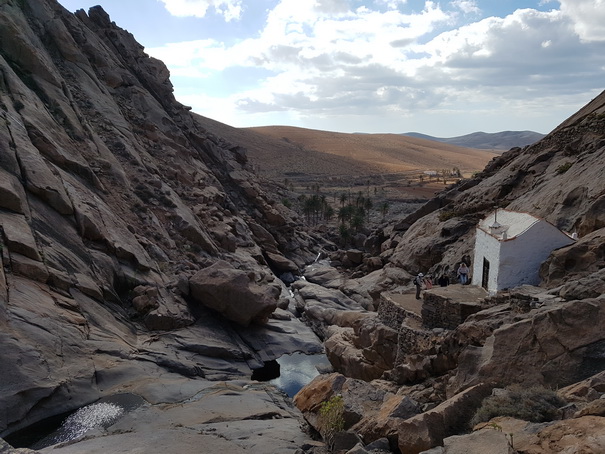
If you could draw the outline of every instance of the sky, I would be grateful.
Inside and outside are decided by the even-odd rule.
[[[546,134],[605,89],[605,0],[216,0],[58,0],[70,12],[100,4],[116,24],[132,33],[148,54],[163,61],[169,68],[176,98],[197,113],[235,127],[284,125],[339,132],[388,133],[418,132],[438,137],[453,137],[480,131],[530,130]]]

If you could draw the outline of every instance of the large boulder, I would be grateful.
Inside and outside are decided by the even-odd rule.
[[[355,337],[353,328],[331,327],[329,331],[331,335],[325,342],[326,354],[334,369],[350,377],[368,381],[373,379],[380,378],[384,370],[366,359],[363,355],[363,351],[355,347],[354,342]]]
[[[438,446],[420,454],[483,454],[487,453],[492,454],[511,454],[511,447],[509,439],[509,434],[504,433],[496,427],[488,427],[470,434],[450,436],[444,439],[443,446]]]
[[[416,454],[442,444],[446,437],[466,431],[473,416],[483,400],[490,392],[490,386],[481,383],[464,391],[443,402],[437,406],[419,414],[419,407],[415,401],[399,392],[395,395],[387,395],[383,404],[372,413],[367,415],[352,428],[367,441],[377,440],[383,437],[388,437],[396,443],[402,453],[411,454]]]
[[[324,402],[328,402],[333,396],[341,396],[343,400],[343,409],[344,429],[347,430],[363,419],[370,417],[375,414],[377,409],[380,408],[387,395],[389,390],[368,382],[346,377],[338,373],[318,375],[294,396],[294,403],[313,427],[319,430],[320,422],[320,410]]]
[[[605,452],[605,418],[596,416],[584,416],[579,418],[569,419],[547,423],[532,423],[511,418],[502,417],[493,419],[482,432],[487,432],[496,430],[506,435],[516,451],[531,454],[565,454],[598,453]],[[465,452],[471,454],[487,451],[474,451],[470,450]],[[453,454],[458,451],[451,451],[445,450],[444,453]]]
[[[479,407],[482,401],[491,391],[489,386],[481,384],[470,388],[460,393],[431,410],[405,420],[400,419],[395,426],[397,433],[399,450],[407,454],[416,454],[443,443],[445,437],[462,432],[468,428],[468,422]]]
[[[496,329],[485,341],[482,346],[470,345],[464,349],[458,360],[457,374],[448,391],[450,395],[471,385],[482,382],[492,382],[504,385],[520,382],[542,384],[553,387],[566,386],[589,377],[602,369],[605,337],[602,327],[605,322],[605,299],[587,299],[565,303],[558,303],[532,311],[524,315],[518,313],[511,323],[507,323]]]
[[[384,372],[394,367],[397,351],[398,335],[397,331],[390,328],[380,322],[376,313],[367,313],[347,311],[338,311],[338,315],[349,315],[349,317],[333,317],[334,323],[326,330],[327,338],[325,342],[326,353],[334,369],[350,377],[369,381],[381,377]],[[352,323],[342,323],[346,320],[352,321]]]
[[[225,261],[218,261],[212,265],[199,271],[189,279],[191,297],[197,302],[218,312],[225,317],[243,326],[247,326],[254,321],[263,323],[275,311],[281,291],[279,285],[269,282],[257,281],[255,273],[238,269]]]

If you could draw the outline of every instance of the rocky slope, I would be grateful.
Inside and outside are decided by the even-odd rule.
[[[481,174],[442,193],[411,218],[400,222],[396,230],[403,233],[399,246],[393,249],[392,262],[411,270],[452,266],[464,256],[472,256],[475,224],[497,206],[529,213],[546,220],[564,231],[578,233],[580,239],[573,247],[562,250],[560,254],[568,259],[563,265],[555,254],[543,268],[542,275],[546,285],[553,287],[598,271],[601,256],[598,251],[603,224],[601,207],[605,194],[605,184],[599,175],[605,164],[604,142],[605,124],[605,94],[604,92],[578,114],[563,123],[541,141],[524,148],[515,148],[492,160]],[[593,251],[593,255],[584,260],[578,260],[588,250]]]
[[[293,351],[318,352],[323,348],[311,331],[279,307],[287,307],[289,299],[279,275],[294,272],[315,257],[318,241],[299,230],[300,219],[260,188],[243,148],[229,143],[200,126],[199,118],[175,100],[165,64],[147,56],[132,35],[114,24],[100,6],[71,15],[54,0],[9,0],[0,2],[0,343],[0,436],[5,436],[23,427],[93,402],[100,397],[127,391],[146,397],[151,412],[173,418],[156,405],[199,402],[210,380],[244,380],[266,362]],[[273,391],[261,390],[261,402],[238,383],[239,401],[250,404],[232,419],[258,421],[257,429],[276,418],[289,419],[297,440],[265,441],[288,451],[311,439],[300,429],[301,419],[295,408]],[[147,452],[166,452],[150,441]],[[226,414],[197,424],[229,419]],[[165,391],[141,390],[152,385]]]

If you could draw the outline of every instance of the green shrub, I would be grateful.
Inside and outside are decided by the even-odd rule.
[[[441,211],[439,214],[439,220],[440,222],[444,222],[448,220],[457,216],[458,214],[456,211],[452,210],[447,210],[445,211]]]
[[[479,423],[488,421],[498,416],[505,416],[517,418],[525,421],[536,422],[543,422],[555,420],[559,415],[559,409],[566,404],[565,400],[560,397],[553,391],[540,386],[527,387],[523,387],[519,385],[512,385],[506,388],[506,392],[501,395],[487,397],[483,400],[482,404],[471,421],[471,425],[473,426]]]
[[[335,434],[343,430],[344,428],[344,402],[342,396],[338,395],[334,395],[329,400],[322,402],[319,412],[318,419],[318,429],[328,446],[332,447]]]
[[[558,166],[556,170],[557,175],[558,174],[562,174],[566,172],[571,168],[572,164],[572,162],[569,162],[569,161],[565,163]]]

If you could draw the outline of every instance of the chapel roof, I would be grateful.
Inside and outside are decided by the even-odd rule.
[[[511,239],[522,234],[535,224],[543,220],[527,213],[511,211],[503,209],[498,209],[479,222],[478,228],[495,237],[501,237],[502,231],[506,231],[506,238]],[[493,235],[489,227],[495,224],[499,224],[500,227],[498,235]]]

